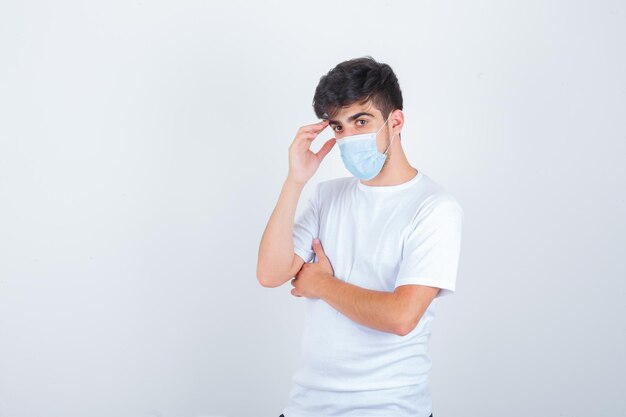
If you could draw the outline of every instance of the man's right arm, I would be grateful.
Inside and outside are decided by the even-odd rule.
[[[289,172],[283,186],[276,206],[263,233],[259,249],[257,269],[257,278],[261,285],[268,287],[278,287],[296,275],[304,263],[303,259],[294,252],[293,236],[294,222],[297,204],[304,186],[317,170],[321,162],[335,144],[335,138],[328,139],[317,153],[311,152],[310,147],[315,138],[329,125],[328,119],[318,123],[301,127],[298,131],[289,149]]]
[[[304,185],[294,181],[289,176],[284,183],[279,198],[266,227],[260,243],[257,270],[257,280],[265,287],[276,287],[283,284],[295,276],[304,263],[303,259],[294,253],[293,236],[293,230],[296,207]]]

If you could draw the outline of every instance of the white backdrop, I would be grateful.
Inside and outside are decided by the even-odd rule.
[[[363,1],[272,2],[147,1],[92,2],[4,1],[0,8],[0,417],[129,417],[277,417],[285,404],[299,352],[305,302],[290,295],[290,284],[273,290],[259,286],[255,274],[259,241],[287,172],[287,150],[299,126],[317,121],[310,105],[318,79],[341,60],[367,55],[393,66],[404,94],[406,123],[401,137],[410,162],[452,192],[463,206],[466,220],[456,293],[440,302],[430,347],[432,357],[431,386],[435,416],[626,416],[626,302],[626,167],[626,7],[621,1]],[[301,197],[307,199],[314,182],[347,175],[335,147]],[[315,151],[331,135],[328,130],[315,143]]]

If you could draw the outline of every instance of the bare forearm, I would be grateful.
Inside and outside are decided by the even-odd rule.
[[[284,183],[277,203],[272,213],[262,236],[258,254],[257,275],[258,279],[265,285],[279,284],[290,277],[286,277],[292,264],[294,255],[293,236],[294,219],[297,206],[304,185],[294,181],[288,176]]]
[[[376,291],[363,288],[341,280],[335,277],[327,277],[319,287],[319,297],[325,301],[335,309],[351,319],[365,326],[389,333],[400,334],[403,325],[402,316],[399,310],[399,305],[396,294],[392,292]]]

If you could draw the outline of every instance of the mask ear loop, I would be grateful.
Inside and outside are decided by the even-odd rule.
[[[392,135],[392,138],[388,147],[383,154],[384,155],[386,155],[387,151],[388,151],[392,144],[394,139],[395,139],[395,135],[396,134]],[[389,116],[383,125],[384,126],[387,122],[388,121],[390,116]],[[380,130],[379,128],[379,132],[382,128],[382,126]]]

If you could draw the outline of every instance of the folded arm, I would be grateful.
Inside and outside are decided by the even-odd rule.
[[[416,327],[424,312],[441,288],[422,285],[412,284],[400,285],[393,292],[370,290],[344,281],[334,276],[334,270],[324,251],[319,239],[314,239],[312,245],[318,261],[310,263],[304,263],[291,283],[294,287],[291,292],[295,296],[322,299],[337,310],[354,321],[371,328],[403,336],[409,333]]]
[[[394,292],[377,291],[364,288],[341,280],[335,277],[327,277],[319,282],[318,296],[344,315],[361,324],[368,327],[402,336],[407,335],[416,327],[424,312],[436,296],[440,288],[413,284],[398,286]]]

